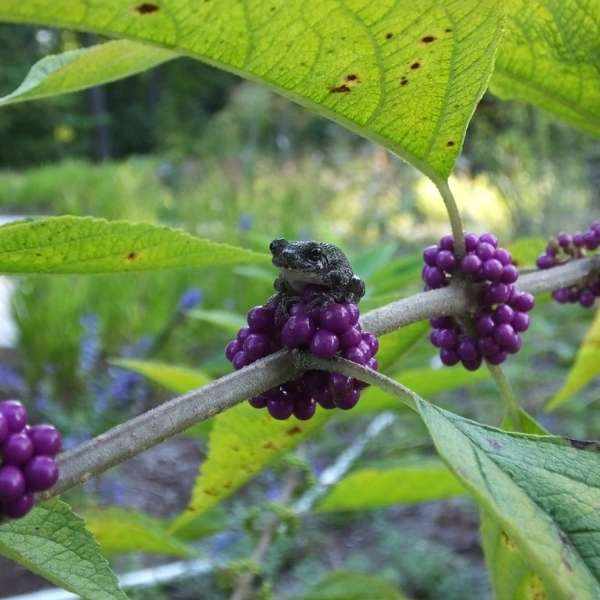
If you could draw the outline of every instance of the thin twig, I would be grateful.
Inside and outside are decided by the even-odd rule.
[[[454,250],[458,258],[462,258],[466,251],[465,246],[462,219],[454,196],[448,184],[447,180],[443,179],[433,179],[444,202],[450,223],[454,240]]]
[[[95,476],[201,421],[234,406],[238,403],[299,375],[288,351],[280,351],[234,373],[225,376],[191,393],[175,398],[104,433],[59,456],[60,478],[55,487],[44,496],[52,497]],[[450,287],[414,295],[366,313],[362,319],[363,326],[378,336],[414,322],[439,315],[462,315],[469,301],[463,289]],[[594,270],[600,269],[600,255],[592,258],[579,259],[558,267],[525,275],[519,278],[518,288],[535,294],[574,284]],[[385,382],[365,380],[385,389]]]
[[[493,365],[486,361],[486,364],[495,382],[504,405],[505,412],[505,416],[508,416],[513,423],[518,423],[520,419],[520,407],[508,380],[505,373],[499,365]]]

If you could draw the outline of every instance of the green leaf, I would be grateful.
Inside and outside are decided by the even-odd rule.
[[[491,90],[502,98],[522,100],[536,104],[590,133],[600,136],[600,53],[598,42],[600,35],[600,3],[594,0],[509,0],[505,3],[508,15],[505,34],[498,52],[494,74],[491,83]]]
[[[176,535],[178,539],[188,541],[195,541],[208,536],[227,529],[229,524],[227,511],[221,506],[217,506],[207,512],[196,517],[181,528],[177,529]]]
[[[543,580],[551,597],[585,600],[600,597],[600,515],[597,508],[600,504],[600,461],[598,457],[598,444],[564,440],[556,437],[509,433],[465,419],[415,398],[418,410],[431,435],[438,452],[479,503],[495,520],[517,547],[528,564]]]
[[[0,526],[0,554],[17,562],[53,583],[86,599],[93,600],[126,600],[126,596],[120,589],[117,581],[93,536],[86,530],[84,521],[71,511],[70,507],[62,501],[54,500],[41,504],[25,517]]]
[[[378,244],[368,248],[359,254],[353,255],[351,258],[354,272],[364,280],[369,280],[372,275],[389,263],[397,249],[397,244],[392,242]]]
[[[139,224],[84,217],[61,216],[13,223],[0,227],[0,273],[100,273],[182,267],[199,267],[261,262],[269,260],[267,255],[195,237],[181,230],[147,224]]]
[[[265,411],[259,411],[244,403],[216,416],[210,435],[208,456],[201,466],[199,476],[194,486],[190,503],[183,513],[173,523],[171,530],[176,532],[238,489],[284,452],[293,448],[309,434],[320,426],[328,417],[327,411],[318,411],[310,421],[302,421],[292,418],[286,421],[276,421]]]
[[[465,489],[451,472],[442,464],[417,464],[416,465],[385,469],[369,468],[355,471],[339,482],[317,507],[318,511],[346,511],[379,508],[404,503],[415,503],[436,500],[466,494]]]
[[[431,397],[439,393],[475,384],[490,378],[489,372],[483,369],[473,372],[460,368],[452,369],[444,367],[440,369],[412,369],[395,374],[393,378],[422,396]],[[404,410],[404,405],[396,398],[376,387],[370,387],[363,392],[359,404],[353,409],[352,414],[361,414],[365,412],[389,410]]]
[[[553,410],[565,403],[576,393],[600,375],[600,310],[598,310],[590,328],[587,333],[580,348],[575,358],[575,361],[568,374],[565,382],[563,386],[550,401],[547,406],[547,410]]]
[[[198,319],[204,322],[209,323],[223,329],[228,332],[233,333],[237,333],[239,329],[247,325],[245,317],[242,315],[229,311],[215,309],[211,310],[205,309],[196,309],[188,313],[188,316]]]
[[[127,37],[173,49],[242,76],[262,82],[291,99],[386,147],[434,178],[445,178],[450,172],[462,145],[466,127],[491,75],[495,52],[502,34],[503,13],[496,0],[423,0],[416,5],[409,2],[321,1],[308,4],[303,0],[197,2],[193,0],[162,0],[158,2],[124,4],[121,0],[108,0],[98,3],[64,0],[58,4],[53,0],[3,0],[0,4],[0,20],[37,23]]]
[[[404,600],[404,596],[388,581],[380,577],[358,573],[354,571],[337,570],[329,573],[316,582],[309,590],[298,596],[294,596],[294,600]]]
[[[144,376],[150,380],[163,386],[170,390],[180,393],[185,393],[202,386],[211,381],[210,377],[200,371],[186,367],[166,364],[161,362],[133,359],[110,359],[110,363],[120,367],[126,369],[136,372]]]
[[[386,371],[392,369],[399,361],[425,334],[429,328],[429,324],[425,321],[421,321],[401,328],[384,335],[379,338],[379,349],[377,356],[380,371]]]
[[[125,40],[100,44],[87,48],[68,51],[61,54],[45,57],[33,66],[20,86],[13,92],[0,98],[0,106],[12,104],[27,100],[32,100],[80,90],[124,78],[154,67],[178,56],[170,51]]]
[[[194,549],[179,540],[167,531],[165,522],[139,512],[115,507],[88,509],[84,514],[88,527],[102,547],[103,551],[110,554],[120,554],[132,552],[138,552],[183,557],[189,557],[195,554]]]
[[[547,243],[547,239],[540,237],[528,237],[516,240],[508,245],[508,249],[511,253],[513,258],[513,262],[521,268],[534,266],[537,258],[544,250]]]

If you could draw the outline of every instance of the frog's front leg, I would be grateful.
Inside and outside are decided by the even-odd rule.
[[[274,282],[274,288],[277,293],[269,299],[269,304],[275,308],[275,322],[278,326],[283,324],[290,317],[290,310],[292,305],[298,303],[301,299],[286,279],[280,275]]]

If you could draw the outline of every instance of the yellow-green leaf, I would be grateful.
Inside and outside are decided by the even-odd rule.
[[[495,52],[502,33],[502,8],[496,0],[423,0],[417,4],[403,0],[368,2],[364,0],[298,0],[198,2],[194,0],[163,0],[148,3],[105,0],[100,3],[77,0],[3,0],[0,4],[0,20],[39,23],[130,38],[178,51],[245,77],[265,83],[282,94],[372,140],[382,144],[432,177],[447,177],[459,153],[467,125],[491,75]]]
[[[98,273],[147,270],[180,267],[200,267],[262,262],[270,260],[267,255],[193,236],[181,230],[148,224],[139,224],[84,217],[63,216],[16,222],[0,227],[0,273]]]
[[[80,90],[104,83],[110,82],[129,76],[156,66],[178,56],[174,53],[158,47],[154,47],[125,40],[120,40],[96,45],[91,47],[68,51],[61,54],[45,57],[33,66],[20,86],[13,92],[0,98],[0,107],[27,100],[32,100]]]
[[[491,83],[491,90],[502,98],[523,100],[537,105],[554,113],[584,130],[600,136],[600,53],[598,42],[600,35],[600,2],[593,0],[505,0],[504,4],[508,14],[505,34],[498,52],[494,74]]]
[[[87,600],[127,600],[93,536],[86,530],[84,520],[72,512],[68,505],[58,500],[52,500],[38,506],[24,518],[8,522],[0,526],[0,554],[15,561],[60,587],[70,591]]]
[[[84,514],[88,528],[96,538],[105,553],[114,554],[120,554],[132,552],[184,557],[190,557],[196,553],[192,548],[168,532],[164,521],[136,511],[114,507],[88,509]]]
[[[465,494],[465,489],[451,472],[442,464],[429,464],[408,466],[386,469],[369,468],[356,471],[340,481],[318,506],[318,511],[347,511],[380,508],[402,503],[415,503],[442,499]]]
[[[230,311],[214,309],[196,309],[188,313],[188,316],[192,317],[216,326],[225,330],[231,333],[237,333],[238,330],[246,325],[246,320],[243,315]],[[274,279],[273,275],[271,279]]]
[[[600,310],[598,310],[590,328],[587,333],[579,350],[575,358],[575,361],[568,374],[565,382],[563,386],[550,401],[547,407],[548,410],[553,410],[565,403],[576,393],[600,375]]]
[[[429,324],[424,321],[420,321],[406,326],[384,335],[379,338],[379,349],[377,356],[380,371],[387,371],[394,368],[402,357],[425,335],[429,328]]]
[[[150,380],[176,392],[185,393],[202,386],[209,382],[211,378],[201,371],[182,366],[172,365],[164,363],[153,361],[134,359],[111,359],[111,364],[136,372],[144,376]]]

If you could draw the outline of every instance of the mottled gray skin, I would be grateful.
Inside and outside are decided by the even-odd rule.
[[[317,304],[324,304],[329,302],[358,303],[365,293],[365,286],[362,280],[355,275],[349,262],[344,253],[336,245],[314,241],[288,241],[284,239],[276,239],[271,242],[270,247],[273,265],[280,269],[280,274],[273,284],[277,293],[272,300],[283,313],[287,313],[290,305],[299,300],[306,285],[313,284],[323,287],[323,292],[315,298]]]

